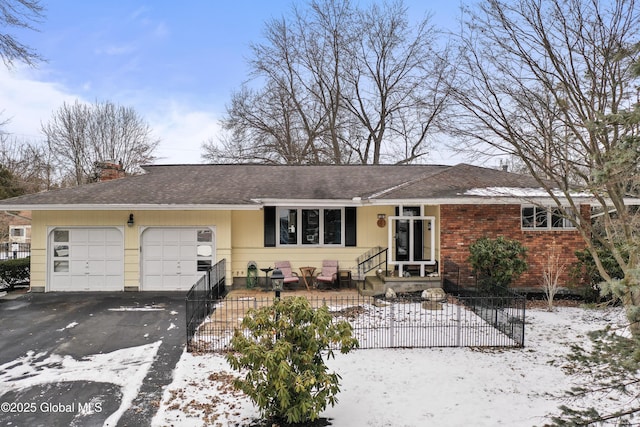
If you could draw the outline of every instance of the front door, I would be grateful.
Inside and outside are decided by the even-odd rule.
[[[419,220],[398,219],[396,223],[396,237],[395,260],[400,261],[419,261],[424,259],[423,252],[423,221]],[[420,207],[402,207],[402,213],[396,208],[397,215],[404,216],[420,216]],[[413,256],[410,256],[412,252]]]

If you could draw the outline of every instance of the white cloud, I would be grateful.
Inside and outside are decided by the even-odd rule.
[[[43,138],[40,131],[42,123],[47,122],[54,111],[60,107],[64,102],[73,102],[78,96],[70,93],[62,86],[53,82],[40,81],[34,78],[38,71],[18,68],[10,71],[0,66],[0,93],[4,102],[2,115],[2,119],[10,119],[9,123],[4,130],[19,137],[24,137],[30,139],[39,139]]]
[[[218,118],[210,112],[192,109],[188,106],[177,102],[166,103],[166,108],[160,108],[156,111],[147,113],[147,118],[155,135],[162,139],[157,154],[159,158],[157,162],[166,164],[173,163],[201,163],[201,146],[204,141],[217,135],[219,131]]]
[[[157,153],[159,163],[201,163],[201,146],[204,141],[217,135],[219,131],[218,118],[214,113],[193,107],[184,102],[175,101],[163,94],[159,97],[128,92],[125,99],[115,98],[105,99],[121,105],[133,107],[151,126],[154,136],[161,140]],[[10,118],[11,120],[4,130],[18,137],[33,140],[42,140],[41,123],[46,123],[57,109],[65,102],[73,102],[77,99],[88,102],[104,98],[88,92],[92,86],[90,82],[84,83],[83,88],[88,91],[81,96],[76,94],[59,84],[37,79],[43,73],[28,69],[9,71],[0,66],[0,95],[4,102],[2,114],[0,120]]]

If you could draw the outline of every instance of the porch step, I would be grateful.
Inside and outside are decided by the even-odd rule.
[[[382,295],[386,292],[385,284],[383,280],[376,276],[366,276],[361,289],[359,289],[360,294],[364,296],[371,296]]]
[[[441,288],[442,284],[441,277],[412,277],[406,278],[390,277],[366,276],[359,290],[362,296],[369,296],[384,295],[387,289],[391,288],[397,293],[404,293],[422,291],[426,289]]]

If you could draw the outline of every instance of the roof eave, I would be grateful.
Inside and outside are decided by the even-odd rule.
[[[0,206],[0,210],[9,211],[23,210],[28,211],[44,211],[57,210],[72,211],[90,211],[111,210],[118,211],[141,210],[153,211],[154,210],[258,210],[263,207],[258,204],[36,204],[26,205],[4,205]]]
[[[445,197],[423,198],[384,199],[375,199],[368,201],[372,205],[376,205],[380,206],[387,205],[405,205],[410,204],[439,205],[471,204],[482,205],[507,204],[538,204],[542,205],[555,204],[555,200],[549,197],[524,198],[518,197],[492,197],[470,196],[464,197]],[[574,198],[573,200],[579,204],[593,204],[594,200],[591,198]],[[558,199],[564,204],[568,204],[568,200],[562,198]]]
[[[359,197],[355,197],[350,199],[293,199],[289,198],[285,199],[279,198],[259,198],[251,199],[253,202],[262,206],[276,206],[299,207],[335,207],[356,206],[360,206],[363,204],[363,200]]]

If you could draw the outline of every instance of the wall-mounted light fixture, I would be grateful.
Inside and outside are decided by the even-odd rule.
[[[130,213],[128,219],[127,224],[130,228],[131,227],[134,225],[134,214],[132,213]]]
[[[377,215],[377,223],[378,227],[382,228],[382,227],[386,226],[386,214],[380,213],[378,214]]]

